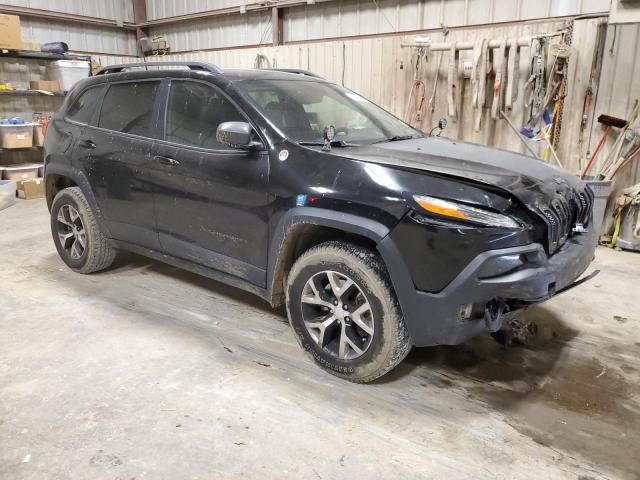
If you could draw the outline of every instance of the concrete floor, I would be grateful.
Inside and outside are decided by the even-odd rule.
[[[599,248],[594,266],[603,270],[599,277],[526,313],[538,326],[538,334],[530,346],[504,350],[486,335],[460,346],[415,349],[397,370],[371,386],[349,384],[322,372],[300,350],[282,315],[258,299],[218,283],[136,256],[126,254],[112,271],[86,276],[75,274],[64,266],[53,248],[44,200],[22,201],[0,213],[0,475],[1,479],[282,478],[511,478],[637,478],[640,473],[640,369],[638,328],[640,324],[640,255]]]

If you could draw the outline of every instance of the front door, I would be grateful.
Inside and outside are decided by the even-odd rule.
[[[212,84],[191,80],[172,80],[166,107],[164,137],[156,143],[151,164],[151,177],[154,185],[158,232],[163,250],[168,254],[233,275],[262,287],[266,284],[267,233],[269,197],[267,191],[268,169],[268,152],[249,152],[226,147],[216,141],[216,131],[219,124],[228,121],[247,121],[234,104]]]
[[[103,217],[113,238],[156,250],[161,250],[155,226],[154,198],[149,176],[149,166],[156,129],[156,98],[160,90],[160,80],[111,83],[104,97],[96,126],[86,126],[76,148],[83,152],[83,167]]]

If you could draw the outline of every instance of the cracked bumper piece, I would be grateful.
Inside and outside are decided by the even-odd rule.
[[[498,330],[508,317],[500,314],[503,306],[508,306],[507,310],[546,300],[556,293],[569,287],[587,268],[593,258],[597,237],[596,232],[588,232],[570,238],[554,255],[548,257],[542,246],[536,243],[527,245],[486,251],[478,255],[440,292],[432,293],[417,290],[399,252],[390,237],[384,238],[378,246],[391,276],[407,324],[416,346],[445,345],[459,344],[468,338],[482,332]],[[494,311],[499,305],[497,317],[490,312]]]

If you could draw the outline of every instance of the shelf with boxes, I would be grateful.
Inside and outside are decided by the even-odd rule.
[[[44,195],[43,171],[44,167],[41,161],[42,157],[41,147],[43,146],[46,129],[50,116],[34,116],[34,122],[30,123],[0,123],[0,183],[1,195],[6,196],[9,190],[13,190],[13,197],[17,196],[24,199],[38,198]],[[5,155],[12,153],[28,152],[35,151],[38,161],[24,161],[20,162],[12,155]],[[10,205],[9,201],[3,197],[0,201],[5,207]]]
[[[26,200],[30,199],[44,197],[43,165],[35,163],[23,163],[12,165],[0,166],[0,172],[1,176],[0,185],[0,210],[12,205],[15,201],[16,196]]]
[[[36,198],[44,195],[42,146],[48,123],[54,111],[58,109],[64,97],[77,81],[90,75],[91,56],[65,53],[69,46],[58,41],[43,45],[23,39],[18,16],[0,14],[0,210],[15,201],[16,195],[20,198]],[[46,52],[47,47],[62,50]]]

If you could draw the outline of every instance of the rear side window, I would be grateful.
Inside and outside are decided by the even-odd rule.
[[[84,91],[80,96],[67,111],[67,118],[78,123],[88,124],[90,121],[94,111],[103,91],[103,85],[92,87]]]
[[[214,88],[205,84],[189,81],[172,81],[167,111],[165,140],[184,145],[215,149],[228,149],[216,140],[217,127],[220,123],[232,121],[247,121],[231,102]]]
[[[155,99],[161,83],[157,81],[122,83],[110,85],[103,101],[100,116],[99,127],[120,132],[149,137],[152,137],[152,116]]]

